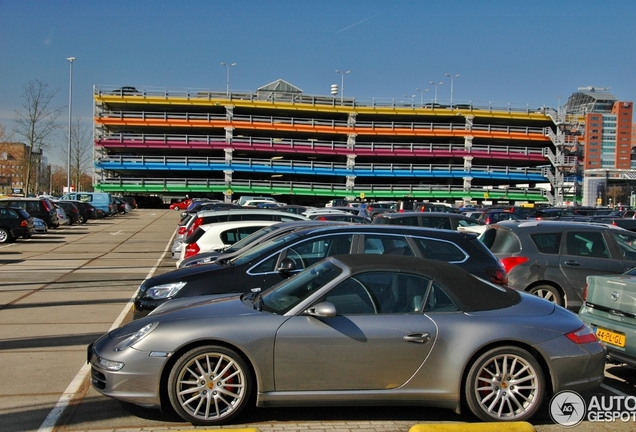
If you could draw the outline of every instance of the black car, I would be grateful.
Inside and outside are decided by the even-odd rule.
[[[77,200],[73,200],[69,202],[71,202],[76,205],[80,213],[80,223],[84,224],[90,219],[97,219],[103,217],[103,211],[100,216],[100,211],[91,204],[87,202]]]
[[[618,227],[600,223],[552,221],[503,221],[489,227],[481,237],[482,241],[501,262],[508,274],[510,287],[529,292],[576,311],[581,307],[587,275],[620,274],[636,266],[636,234]]]
[[[18,238],[30,238],[35,232],[32,218],[24,209],[17,207],[0,207],[0,243],[7,243],[15,241]]]
[[[383,254],[415,256],[453,263],[482,278],[498,284],[505,284],[507,277],[503,267],[488,249],[480,242],[475,234],[413,227],[382,226],[353,224],[344,226],[326,226],[314,227],[280,236],[258,245],[231,259],[180,269],[149,278],[141,284],[134,302],[134,318],[141,318],[161,304],[170,299],[212,294],[258,291],[268,288],[284,279],[329,256],[344,254]]]
[[[39,198],[12,198],[0,199],[0,206],[9,207],[19,207],[26,211],[29,215],[43,220],[46,224],[48,228],[59,228],[59,222],[56,209],[53,203],[47,198],[41,197]]]
[[[483,224],[467,216],[455,213],[435,212],[404,212],[400,213],[387,213],[378,215],[373,219],[373,224],[388,225],[418,226],[429,228],[456,230],[460,227],[470,227],[481,226]]]
[[[66,214],[69,219],[69,223],[71,224],[83,223],[83,217],[78,207],[73,202],[64,200],[58,200],[54,203],[58,205],[64,210]]]
[[[179,263],[178,268],[188,267],[212,262],[218,259],[225,260],[230,259],[249,249],[249,248],[284,234],[295,231],[303,230],[314,226],[341,225],[346,224],[342,222],[324,221],[305,220],[307,221],[282,222],[264,227],[248,236],[229,246],[219,251],[200,253],[191,257],[186,258]]]

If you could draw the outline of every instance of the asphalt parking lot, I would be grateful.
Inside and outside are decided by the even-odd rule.
[[[0,245],[0,392],[0,431],[152,431],[197,429],[173,415],[117,402],[101,395],[92,389],[87,378],[86,346],[114,326],[129,319],[130,302],[140,282],[149,275],[172,270],[175,264],[168,254],[179,213],[166,210],[136,210],[129,214],[76,226],[66,227],[11,244]],[[453,411],[412,407],[253,409],[241,418],[242,423],[231,428],[256,428],[262,431],[408,431],[414,424],[452,424],[477,422],[473,417],[456,415]],[[625,367],[608,365],[604,385],[597,391],[584,397],[588,399],[594,396],[636,396],[636,371]],[[574,430],[634,431],[635,421],[598,423],[585,421]],[[551,420],[547,409],[531,422],[538,431],[562,430]]]

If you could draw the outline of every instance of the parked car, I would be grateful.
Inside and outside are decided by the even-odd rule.
[[[577,316],[540,298],[482,281],[455,265],[413,257],[374,255],[339,255],[320,262],[263,293],[253,292],[233,296],[221,295],[181,299],[165,303],[149,316],[107,333],[87,348],[93,387],[102,394],[126,402],[151,407],[171,406],[183,419],[196,425],[212,426],[232,422],[250,402],[262,406],[315,406],[404,405],[416,404],[460,410],[467,408],[483,421],[527,421],[543,407],[546,396],[566,390],[581,392],[598,387],[604,378],[605,348]]]
[[[525,221],[521,222],[503,221],[497,224],[490,225],[481,238],[484,243],[501,262],[508,273],[508,286],[537,295],[576,311],[583,305],[583,292],[587,276],[596,275],[620,274],[636,266],[636,248],[630,244],[636,240],[636,234],[620,228],[604,224],[555,221]]]
[[[37,234],[45,234],[48,232],[48,228],[46,224],[42,219],[37,218],[33,217],[35,218],[32,218],[33,222],[34,232]]]
[[[323,214],[317,213],[319,214],[314,214],[308,217],[313,220],[326,221],[337,221],[353,223],[364,224],[369,224],[373,222],[367,217],[344,213],[343,214],[335,213],[327,213]]]
[[[71,223],[71,219],[67,216],[65,211],[62,207],[55,203],[53,203],[53,205],[57,214],[58,222],[59,220],[59,225],[70,225]]]
[[[268,209],[244,209],[234,209],[214,211],[214,210],[200,212],[190,218],[187,223],[178,227],[176,236],[171,249],[173,258],[177,259],[180,254],[183,240],[192,234],[196,228],[203,225],[220,222],[231,221],[254,220],[266,220],[282,222],[302,220],[307,220],[305,216]]]
[[[502,284],[506,282],[506,274],[499,262],[474,234],[412,227],[350,224],[337,226],[318,226],[286,234],[260,244],[229,260],[175,270],[146,279],[140,286],[134,301],[134,318],[142,317],[168,299],[231,292],[246,292],[268,288],[295,273],[326,257],[339,254],[388,254],[418,256],[454,263],[485,279]]]
[[[95,208],[102,211],[105,216],[111,216],[117,213],[117,209],[115,203],[114,198],[110,193],[100,192],[72,192],[61,197],[62,200],[76,200],[90,203]]]
[[[488,210],[482,211],[477,220],[483,224],[488,225],[502,221],[506,220],[510,220],[517,221],[522,220],[521,218],[511,211],[500,209],[496,209],[492,210]]]
[[[536,211],[530,215],[529,215],[528,219],[535,220],[556,220],[562,217],[571,217],[576,215],[572,209],[566,208],[544,208]]]
[[[367,203],[365,210],[369,218],[374,219],[376,215],[384,213],[392,213],[396,211],[394,206],[397,202],[392,201],[390,202],[379,202]]]
[[[587,283],[584,294],[584,303],[579,312],[580,318],[591,327],[598,338],[605,344],[610,361],[619,364],[623,363],[636,368],[636,305],[636,267],[621,275],[613,276],[598,275],[587,277]]]
[[[65,213],[69,220],[70,225],[78,223],[82,223],[83,217],[78,208],[72,201],[66,201],[58,200],[53,203],[63,208]]]
[[[250,248],[256,245],[290,232],[302,230],[313,226],[342,225],[342,222],[303,220],[301,221],[285,222],[281,222],[265,227],[242,239],[232,245],[217,251],[203,253],[199,253],[191,258],[186,258],[178,264],[178,268],[181,268],[208,263],[218,260],[225,260],[230,259],[246,251]]]
[[[264,227],[277,223],[277,221],[257,221],[248,220],[246,221],[235,221],[221,222],[202,226],[197,228],[183,243],[179,259],[176,264],[178,266],[185,259],[203,252],[210,252],[216,250],[220,250],[237,242]]]
[[[182,211],[187,209],[191,202],[191,201],[188,197],[188,199],[179,200],[175,200],[169,205],[169,209],[171,210],[178,211]]]
[[[6,243],[13,242],[20,237],[25,238],[31,237],[35,232],[33,222],[33,218],[23,209],[19,207],[10,207],[0,206],[0,243]]]
[[[434,202],[426,202],[422,203],[419,203],[415,206],[414,211],[423,212],[440,212],[453,213],[457,210],[451,205],[446,203]]]
[[[429,228],[456,230],[469,227],[479,227],[479,232],[482,232],[481,227],[485,228],[483,224],[469,217],[454,213],[428,212],[404,212],[400,213],[387,213],[377,215],[373,221],[373,224],[388,225],[398,225],[417,226]]]
[[[76,205],[80,213],[80,223],[82,224],[86,223],[90,219],[97,219],[104,216],[102,211],[102,216],[100,216],[100,212],[91,204],[87,202],[79,201],[69,201]]]
[[[43,197],[37,198],[10,198],[0,199],[0,206],[9,207],[19,207],[26,211],[30,216],[39,218],[45,221],[45,222],[49,228],[57,228],[60,224],[55,207],[50,199]]]

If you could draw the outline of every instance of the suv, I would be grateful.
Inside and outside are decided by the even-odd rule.
[[[33,225],[33,219],[26,211],[21,208],[5,207],[0,207],[0,243],[7,243],[15,241],[18,237],[29,238],[36,232]]]
[[[292,275],[329,256],[344,254],[383,254],[415,256],[453,263],[482,278],[502,285],[506,283],[506,274],[500,263],[478,239],[476,235],[452,231],[407,227],[368,225],[341,225],[335,226],[317,226],[275,237],[245,251],[231,259],[176,270],[146,279],[140,286],[134,302],[134,318],[141,318],[169,299],[204,295],[258,291],[266,289]]]
[[[46,224],[48,228],[59,228],[59,222],[55,205],[47,198],[41,197],[39,198],[12,198],[0,199],[0,206],[9,207],[19,207],[26,211],[29,215],[43,220]]]
[[[452,213],[430,212],[405,212],[401,213],[388,213],[377,215],[372,224],[397,225],[418,226],[422,227],[442,229],[457,230],[463,227],[481,227],[484,225],[468,216]]]
[[[509,285],[514,288],[532,293],[573,310],[578,310],[582,305],[583,293],[588,275],[612,274],[620,274],[631,268],[636,266],[636,245],[636,234],[626,230],[606,224],[595,223],[554,221],[505,221],[489,226],[480,239],[501,262],[508,273]]]
[[[395,202],[373,202],[367,204],[365,210],[367,214],[370,219],[374,219],[378,214],[387,213],[395,213]]]

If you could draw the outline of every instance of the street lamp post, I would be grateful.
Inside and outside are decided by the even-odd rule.
[[[343,71],[337,70],[334,72],[341,74],[341,87],[340,91],[341,95],[341,105],[343,104],[344,88],[344,75],[350,73],[350,71]]]
[[[454,78],[461,76],[458,74],[453,75],[447,74],[445,74],[445,76],[450,78],[451,80],[451,90],[450,105],[452,109],[453,103],[453,94],[454,82]]]
[[[226,90],[226,94],[229,98],[230,90],[229,92],[230,86],[230,67],[235,66],[236,66],[236,63],[226,64],[228,63],[222,62],[221,61],[221,65],[226,66],[227,70]]]
[[[434,103],[437,103],[438,90],[438,86],[443,84],[443,82],[436,83],[432,81],[430,81],[430,84],[434,86],[435,86],[434,101]]]
[[[71,186],[71,152],[72,138],[71,140],[72,132],[72,77],[73,63],[76,58],[72,57],[66,58],[68,59],[70,65],[69,78],[69,88],[68,129],[68,135],[67,158],[67,193],[71,192],[70,188]]]
[[[423,99],[424,93],[429,91],[429,89],[424,89],[416,88],[416,91],[419,92],[420,92],[421,98],[420,105],[423,106]]]

